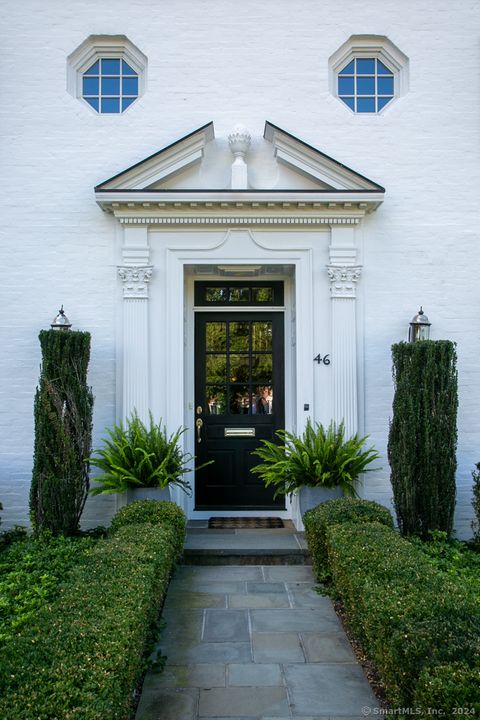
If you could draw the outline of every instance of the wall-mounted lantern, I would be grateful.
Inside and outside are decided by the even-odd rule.
[[[72,324],[70,322],[63,309],[63,304],[57,315],[54,319],[51,324],[51,328],[55,330],[60,330],[67,331],[71,328]]]
[[[424,313],[421,306],[419,312],[415,315],[410,323],[409,334],[409,342],[415,342],[421,340],[429,340],[431,322],[429,322],[428,317]]]

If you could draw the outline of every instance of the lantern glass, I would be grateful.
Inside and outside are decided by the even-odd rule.
[[[71,328],[71,324],[63,309],[63,305],[62,304],[60,311],[54,319],[51,324],[51,328],[55,330],[60,330],[67,331]]]
[[[409,342],[416,342],[422,340],[428,340],[430,335],[430,323],[427,316],[424,313],[421,306],[419,312],[414,317],[410,323],[409,336]]]

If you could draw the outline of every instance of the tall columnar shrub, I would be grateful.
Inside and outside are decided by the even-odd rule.
[[[39,338],[42,351],[42,367],[34,403],[35,437],[33,476],[30,494],[30,512],[32,523],[36,530],[47,529],[56,534],[73,534],[77,530],[89,489],[89,468],[88,461],[91,451],[93,396],[87,382],[87,372],[90,354],[90,334],[85,332],[48,330],[40,332]]]
[[[435,341],[425,340],[414,343],[400,343],[392,346],[393,372],[395,392],[388,444],[388,450],[395,507],[401,532],[405,535],[417,534],[427,539],[430,530],[442,530],[450,534],[452,530],[456,490],[455,479],[457,434],[456,423],[458,399],[455,344],[450,341]]]
[[[474,539],[476,543],[480,545],[480,463],[476,463],[476,470],[472,472],[473,484],[473,495],[472,504],[474,511],[475,517],[471,524],[472,529],[474,533]]]

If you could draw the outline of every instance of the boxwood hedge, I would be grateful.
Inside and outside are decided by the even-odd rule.
[[[306,512],[304,516],[305,533],[312,559],[314,571],[319,579],[324,579],[328,573],[328,565],[326,539],[327,528],[332,525],[347,522],[353,522],[362,523],[376,521],[393,528],[393,521],[390,511],[385,507],[375,502],[360,499],[348,498],[341,498],[325,502]]]
[[[463,662],[454,663],[425,669],[420,676],[415,695],[414,706],[422,709],[425,714],[432,718],[432,710],[442,708],[444,717],[453,718],[460,716],[467,717],[477,716],[480,712],[480,666],[470,668]]]
[[[434,701],[448,706],[448,695],[443,682],[448,675],[447,667],[457,667],[457,689],[460,696],[470,693],[470,707],[480,706],[480,688],[474,689],[473,678],[477,676],[480,665],[480,610],[476,596],[454,578],[450,580],[431,565],[420,549],[384,525],[377,523],[362,524],[347,523],[327,528],[326,539],[330,569],[335,586],[346,608],[349,624],[381,672],[391,704],[414,708],[416,700],[424,706],[444,709],[442,705],[426,704]]]
[[[147,523],[117,527],[115,533],[97,543],[84,562],[73,570],[60,590],[59,597],[36,614],[33,624],[21,631],[10,643],[0,662],[0,717],[15,720],[124,720],[130,717],[132,693],[144,669],[144,653],[151,639],[151,628],[158,615],[168,584],[179,543],[179,531],[170,523],[155,525]]]
[[[112,520],[111,527],[111,532],[115,532],[121,527],[141,523],[150,523],[155,525],[162,524],[168,524],[172,526],[175,532],[175,543],[177,555],[182,553],[184,544],[186,528],[186,518],[182,509],[175,502],[150,500],[146,500],[136,501],[127,505],[120,509]]]

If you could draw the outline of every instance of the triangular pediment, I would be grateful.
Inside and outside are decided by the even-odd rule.
[[[210,122],[176,141],[143,160],[130,167],[98,185],[94,190],[144,190],[157,189],[170,178],[181,175],[193,166],[199,164],[203,157],[206,144],[214,138],[213,122]]]
[[[264,138],[272,144],[274,149],[274,154],[279,165],[290,170],[296,175],[303,176],[313,184],[317,183],[317,187],[321,186],[326,190],[348,191],[359,190],[384,191],[384,188],[348,167],[275,125],[267,121],[265,125]]]
[[[266,121],[263,139],[258,138],[253,141],[246,158],[248,169],[248,189],[263,191],[303,191],[310,192],[363,191],[384,192],[381,186],[271,123]],[[233,158],[228,145],[225,141],[215,141],[213,123],[210,122],[100,184],[94,189],[98,192],[113,191],[159,191],[194,190],[198,191],[227,190],[231,189],[231,167]]]
[[[367,213],[374,211],[383,201],[385,191],[381,186],[271,123],[266,123],[263,137],[254,137],[242,126],[236,126],[228,138],[215,139],[213,123],[210,122],[98,185],[95,189],[96,200],[103,210],[113,213],[125,223],[155,223],[174,224],[187,222],[195,224],[236,223],[282,223],[286,222],[310,224],[357,222]]]

